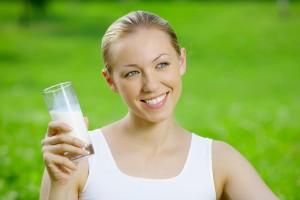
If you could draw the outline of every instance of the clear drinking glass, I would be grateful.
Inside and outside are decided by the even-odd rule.
[[[76,94],[72,86],[71,82],[63,82],[65,83],[60,83],[50,87],[46,88],[43,92],[46,104],[48,108],[52,120],[58,120],[63,122],[67,124],[72,127],[72,130],[66,134],[73,136],[79,139],[85,143],[85,149],[90,152],[89,156],[90,155],[94,154],[94,149],[88,134],[88,130],[86,126]],[[74,160],[84,157],[83,155],[78,155],[80,156],[74,156],[70,158]]]

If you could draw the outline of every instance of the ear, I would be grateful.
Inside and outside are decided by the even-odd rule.
[[[111,75],[105,67],[103,70],[102,68],[102,74],[109,86],[112,90],[112,91],[117,92],[118,92],[117,88],[114,82],[113,81],[112,77],[111,76]]]
[[[181,52],[179,58],[179,67],[180,67],[179,69],[180,75],[184,75],[186,71],[186,52],[185,48],[181,48]]]

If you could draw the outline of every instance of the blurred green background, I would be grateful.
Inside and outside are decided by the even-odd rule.
[[[240,151],[255,167],[272,190],[282,199],[300,199],[300,146],[300,30],[300,4],[296,2],[280,3],[274,1],[262,2],[242,2],[238,1],[226,2],[169,1],[165,2],[127,1],[104,2],[86,1],[49,2],[42,13],[43,5],[38,5],[34,8],[17,1],[0,3],[0,167],[0,199],[37,199],[43,168],[40,142],[44,135],[50,119],[42,95],[42,89],[59,82],[72,81],[81,103],[82,109],[90,122],[90,129],[97,128],[120,118],[126,113],[126,109],[118,95],[110,91],[101,75],[102,63],[100,55],[100,40],[107,27],[117,18],[133,10],[146,10],[156,13],[169,20],[178,34],[181,45],[186,47],[188,55],[188,69],[184,79],[184,91],[176,111],[177,120],[186,128],[201,135],[228,142]]]

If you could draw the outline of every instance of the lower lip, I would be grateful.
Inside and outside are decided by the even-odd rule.
[[[170,92],[166,93],[166,95],[163,100],[156,104],[147,104],[146,102],[142,102],[145,107],[150,109],[154,109],[154,110],[162,108],[165,104],[167,100],[169,93]]]

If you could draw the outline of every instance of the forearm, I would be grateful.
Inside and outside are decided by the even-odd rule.
[[[52,183],[50,187],[49,194],[49,196],[47,200],[62,200],[75,199],[74,196],[74,194],[72,194],[72,187],[69,185],[65,185],[54,183]]]
[[[47,170],[45,170],[42,182],[40,194],[40,200],[66,200],[71,199],[73,200],[77,198],[76,192],[73,186],[74,186],[74,182],[73,184],[71,180],[69,183],[63,183],[55,182],[51,181],[47,172]]]

